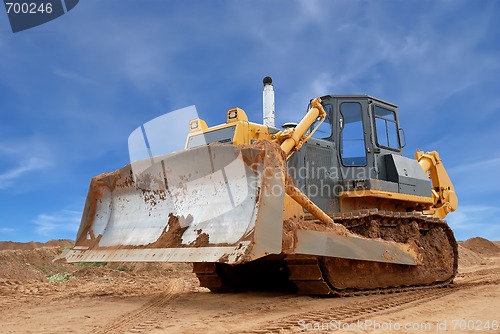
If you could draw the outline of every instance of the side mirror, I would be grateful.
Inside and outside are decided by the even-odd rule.
[[[403,148],[405,147],[407,143],[406,144],[406,139],[405,132],[403,128],[399,128],[399,133],[401,145],[402,149]]]

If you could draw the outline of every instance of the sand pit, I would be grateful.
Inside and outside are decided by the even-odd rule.
[[[433,326],[447,322],[447,332],[466,333],[486,332],[478,329],[473,331],[452,331],[453,320],[475,320],[474,324],[491,325],[493,321],[500,321],[497,311],[500,307],[500,257],[482,255],[459,245],[460,262],[459,271],[453,288],[436,288],[383,295],[373,295],[344,298],[316,298],[291,294],[268,292],[253,292],[214,294],[199,286],[189,264],[162,263],[120,264],[95,263],[91,264],[67,264],[53,263],[52,259],[62,251],[62,247],[44,247],[33,250],[0,250],[0,324],[2,333],[145,333],[232,333],[253,332],[292,333],[301,332],[301,320],[308,324],[333,320],[349,324],[366,321],[376,321],[380,323],[407,324],[429,323]],[[353,333],[381,333],[375,329],[367,327],[362,330],[335,331]],[[429,327],[428,333],[437,331],[436,327]],[[50,279],[55,276],[63,279],[59,280]]]

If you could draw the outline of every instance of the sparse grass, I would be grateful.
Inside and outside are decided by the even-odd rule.
[[[93,267],[103,267],[108,265],[108,262],[79,262],[78,261],[77,266],[84,267],[92,266]]]
[[[70,280],[71,278],[68,274],[64,273],[58,273],[51,275],[47,276],[47,280],[50,282],[64,282]]]
[[[126,267],[127,266],[121,265],[117,268],[117,270],[122,272],[127,271],[130,269]]]
[[[74,246],[69,245],[67,246],[65,246],[61,248],[62,253],[63,252],[72,248]]]

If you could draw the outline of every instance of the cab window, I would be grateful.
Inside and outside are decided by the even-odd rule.
[[[398,130],[395,112],[391,110],[377,106],[374,106],[374,116],[376,132],[376,139],[378,146],[396,150],[400,150],[400,143]]]
[[[341,128],[340,151],[343,166],[366,166],[366,154],[364,134],[362,118],[362,108],[360,103],[354,102],[345,102],[340,105],[341,121],[340,119]]]
[[[327,105],[323,105],[323,107],[327,115],[324,121],[314,133],[312,137],[314,138],[323,139],[330,139],[332,135],[332,112],[333,108],[332,105],[326,104]],[[318,119],[311,127],[309,131],[311,131],[316,128],[319,122],[319,120]]]

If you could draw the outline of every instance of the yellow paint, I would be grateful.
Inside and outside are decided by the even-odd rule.
[[[199,118],[197,118],[192,120],[189,123],[190,129],[189,127],[189,132],[203,132],[209,129],[205,121]]]
[[[419,196],[413,195],[390,192],[370,189],[363,190],[356,190],[348,191],[340,193],[340,197],[343,198],[349,197],[353,198],[372,197],[397,200],[400,201],[405,201],[413,203],[422,204],[426,205],[433,204],[433,199],[430,197]]]
[[[441,219],[445,218],[448,213],[455,211],[458,205],[458,199],[454,189],[454,187],[439,156],[439,154],[435,151],[425,153],[419,150],[416,150],[415,157],[424,171],[432,181],[433,190],[432,191],[433,204],[431,209],[434,211],[433,216]]]
[[[253,123],[248,121],[248,117],[243,109],[239,108],[232,108],[227,111],[226,116],[226,124],[224,124],[208,128],[203,120],[198,118],[190,122],[190,131],[187,142],[189,142],[189,137],[203,133],[214,131],[233,126],[235,126],[235,134],[233,140],[234,145],[250,144],[258,140],[266,140],[273,141],[281,145],[281,148],[289,155],[299,149],[312,135],[319,126],[326,118],[326,113],[323,108],[320,97],[311,101],[312,108],[307,113],[298,125],[294,128],[289,128],[283,131],[280,131],[274,134],[270,134],[267,126],[260,124]],[[305,135],[310,128],[319,118],[320,122],[307,137]]]
[[[240,121],[247,122],[248,122],[248,118],[246,114],[243,109],[237,107],[228,110],[227,113],[226,123],[231,123]]]
[[[283,220],[287,220],[289,219],[295,221],[302,221],[304,218],[304,209],[295,201],[287,194],[285,192],[284,201],[283,216]]]
[[[316,98],[311,101],[312,107],[298,124],[295,128],[288,128],[284,131],[277,137],[283,139],[281,146],[282,150],[288,155],[301,148],[304,142],[306,142],[311,136],[314,131],[307,137],[303,136],[310,128],[318,118],[321,118],[321,123],[326,117],[326,113],[323,108],[320,98]],[[317,129],[320,124],[318,124]]]
[[[199,135],[201,133],[206,133],[230,127],[235,127],[235,132],[233,140],[234,145],[250,144],[258,140],[275,140],[275,135],[270,135],[267,127],[263,125],[254,123],[248,121],[248,118],[244,110],[239,108],[232,108],[227,111],[226,123],[208,128],[205,121],[198,118],[190,121],[190,129],[186,143],[186,146],[191,136]]]

